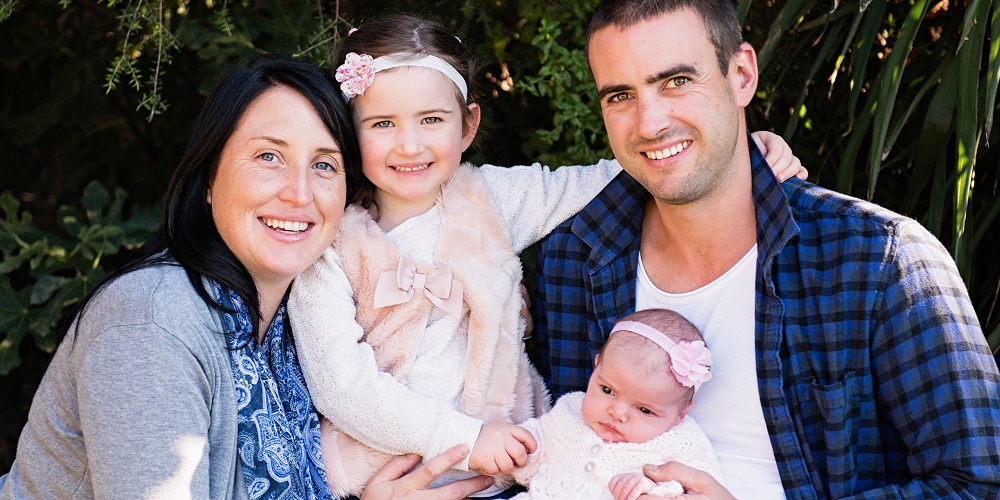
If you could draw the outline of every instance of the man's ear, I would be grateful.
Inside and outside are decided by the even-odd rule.
[[[758,83],[758,72],[756,54],[752,46],[744,41],[730,59],[729,75],[734,98],[738,106],[747,107],[755,94]]]
[[[471,145],[478,131],[481,119],[481,110],[478,104],[473,103],[468,105],[469,115],[464,124],[463,129],[462,148],[463,152]]]

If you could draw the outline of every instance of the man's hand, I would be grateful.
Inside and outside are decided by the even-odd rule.
[[[500,473],[509,474],[515,467],[522,467],[527,464],[527,455],[534,452],[537,448],[537,443],[531,433],[520,427],[512,424],[501,422],[491,422],[483,425],[472,451],[469,462],[469,469],[491,475]]]
[[[656,482],[677,481],[684,487],[685,495],[671,498],[702,498],[716,500],[735,500],[734,496],[711,475],[706,472],[687,466],[678,462],[671,462],[660,465],[646,465],[643,470],[645,476]],[[640,498],[648,499],[657,498],[648,495]]]
[[[467,445],[458,445],[440,455],[429,460],[418,468],[407,474],[420,460],[420,456],[412,454],[394,457],[370,479],[362,495],[360,500],[384,500],[401,499],[424,500],[458,500],[485,489],[493,484],[493,479],[486,476],[478,476],[454,482],[434,489],[430,489],[431,483],[444,472],[463,460],[470,453]]]

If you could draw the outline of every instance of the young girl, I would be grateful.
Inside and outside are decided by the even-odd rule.
[[[710,441],[700,427],[687,413],[694,404],[693,396],[701,384],[711,378],[711,355],[696,327],[675,311],[652,309],[633,313],[617,322],[595,362],[595,369],[589,381],[586,393],[574,392],[562,396],[549,413],[521,424],[535,436],[538,446],[527,466],[513,471],[516,480],[530,489],[514,499],[600,499],[633,500],[644,494],[669,497],[684,494],[678,482],[656,484],[641,472],[643,465],[677,461],[709,473],[721,482],[721,470]]]
[[[304,373],[318,410],[325,416],[323,442],[328,477],[335,495],[358,494],[372,473],[392,455],[414,453],[430,458],[457,444],[467,444],[471,451],[467,460],[441,478],[445,482],[472,475],[470,469],[494,475],[524,464],[535,443],[530,434],[514,424],[547,411],[550,397],[523,350],[520,283],[523,274],[517,254],[578,211],[621,170],[616,161],[604,161],[592,166],[548,170],[539,166],[475,168],[461,163],[461,155],[476,137],[481,110],[472,100],[473,58],[461,41],[437,23],[399,14],[369,22],[346,38],[337,56],[337,78],[356,120],[366,184],[346,211],[338,239],[321,259],[295,281],[289,302]],[[800,168],[782,140],[770,134],[770,159],[794,172]]]

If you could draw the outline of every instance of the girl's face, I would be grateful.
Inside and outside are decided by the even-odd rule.
[[[644,372],[645,363],[638,363],[620,349],[609,348],[595,360],[595,370],[590,378],[582,407],[582,415],[585,423],[604,441],[641,443],[651,440],[678,424],[694,404],[688,394],[690,389],[682,386],[666,366],[651,376]]]
[[[293,278],[313,263],[332,242],[342,220],[346,195],[346,176],[340,147],[307,99],[296,91],[284,86],[277,86],[262,93],[249,105],[223,149],[208,195],[214,221],[223,240],[252,276],[262,297],[281,297]]]
[[[354,114],[357,125],[364,173],[377,188],[376,196],[380,217],[398,221],[420,214],[431,208],[440,186],[453,175],[461,160],[461,155],[475,137],[479,121],[479,107],[474,104],[470,105],[471,123],[465,124],[456,85],[439,71],[423,67],[403,66],[377,73],[371,86],[361,95],[354,97]]]

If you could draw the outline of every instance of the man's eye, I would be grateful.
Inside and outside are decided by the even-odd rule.
[[[609,98],[609,102],[621,102],[630,99],[630,96],[626,93],[619,93],[613,95]]]
[[[679,76],[671,79],[671,85],[674,87],[681,87],[686,85],[689,83],[689,79],[687,77]]]

